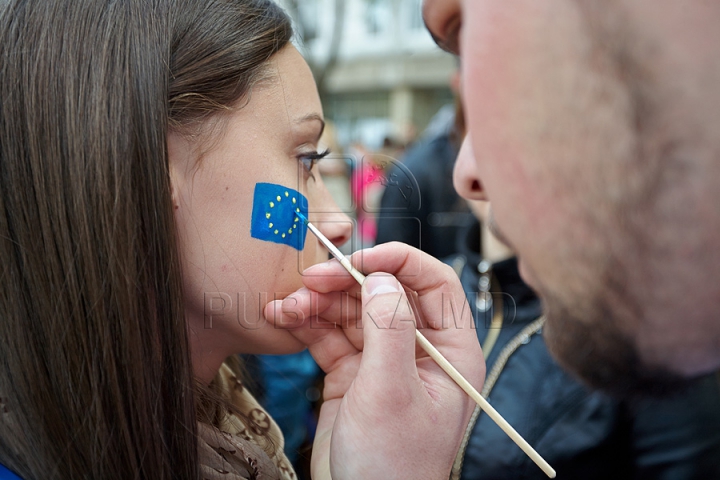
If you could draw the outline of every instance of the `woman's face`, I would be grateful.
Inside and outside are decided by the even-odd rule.
[[[309,219],[334,243],[342,244],[349,238],[352,228],[351,220],[339,210],[326,189],[310,155],[316,153],[323,126],[321,104],[309,67],[294,47],[288,45],[271,59],[269,67],[270,78],[253,87],[246,103],[221,121],[202,142],[194,142],[186,136],[170,133],[168,142],[174,205],[182,258],[185,303],[195,373],[199,378],[211,379],[224,358],[235,353],[291,353],[304,347],[284,330],[274,328],[262,315],[262,309],[271,300],[284,297],[301,287],[301,272],[310,265],[327,260],[327,252],[309,231],[301,251],[289,245],[253,238],[251,228],[255,186],[259,183],[275,184],[299,192],[308,199]]]

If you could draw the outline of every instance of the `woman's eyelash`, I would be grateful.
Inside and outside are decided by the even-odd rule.
[[[300,154],[298,157],[302,163],[308,174],[314,181],[314,176],[311,171],[314,166],[318,161],[326,156],[331,153],[329,148],[321,152],[311,152]]]

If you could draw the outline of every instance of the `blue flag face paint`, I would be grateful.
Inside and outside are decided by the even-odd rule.
[[[299,250],[303,250],[307,231],[306,223],[301,221],[295,213],[300,213],[307,217],[308,213],[308,203],[306,197],[299,192],[290,188],[279,185],[267,183],[257,183],[254,192],[251,228],[251,236],[258,239],[287,245]]]

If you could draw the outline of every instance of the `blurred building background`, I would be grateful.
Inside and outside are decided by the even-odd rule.
[[[455,58],[437,47],[424,26],[421,14],[421,0],[278,0],[293,18],[297,38],[295,43],[310,65],[314,72],[327,118],[334,122],[338,142],[344,149],[356,142],[371,150],[380,149],[387,138],[402,147],[413,140],[428,124],[433,115],[445,104],[452,103],[453,98],[449,85],[450,77],[457,67]]]

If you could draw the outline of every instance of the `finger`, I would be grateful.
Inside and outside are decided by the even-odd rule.
[[[337,328],[333,329],[302,328],[302,329],[291,330],[291,334],[307,345],[308,349],[318,365],[327,375],[336,370],[346,362],[348,357],[358,355],[359,351],[350,341],[342,329]]]
[[[367,277],[363,285],[363,318],[364,348],[360,369],[364,377],[373,379],[373,388],[387,398],[393,397],[397,391],[402,399],[414,390],[406,388],[409,383],[420,383],[415,360],[415,330],[414,317],[403,289],[394,277],[387,275],[374,274]]]
[[[292,317],[294,321],[286,323],[287,314],[282,311],[282,301],[272,301],[265,307],[265,316],[272,323],[281,328],[285,329],[306,346],[320,368],[327,373],[335,369],[340,362],[348,356],[357,354],[359,351],[347,337],[344,330],[328,322],[319,322],[317,316],[297,317]]]
[[[266,307],[265,316],[270,322],[279,327],[288,330],[294,330],[303,327],[306,322],[312,322],[310,329],[323,329],[342,328],[350,343],[358,350],[362,350],[363,344],[361,325],[361,305],[358,299],[350,296],[345,292],[331,292],[327,294],[321,294],[311,291],[306,288],[302,288],[280,301],[270,302]],[[298,332],[296,336],[305,338],[306,332]]]
[[[396,332],[400,328],[408,326],[407,317],[415,318],[418,326],[424,325],[429,328],[421,329],[428,341],[440,349],[444,356],[462,373],[472,373],[478,369],[477,361],[482,355],[472,319],[472,314],[456,275],[450,270],[453,274],[432,290],[426,290],[424,295],[403,295],[403,300],[399,301],[395,312],[389,311],[390,305],[384,306],[392,324],[391,332]],[[369,352],[368,333],[375,324],[369,321],[365,306],[372,301],[377,309],[378,298],[364,298],[371,289],[364,285],[363,292],[363,327],[366,332],[364,351]],[[415,354],[414,359],[423,359],[425,370],[443,376],[440,369],[428,358],[426,353],[419,346],[414,348]],[[384,265],[401,270],[405,264],[401,261],[395,264],[389,261]],[[393,278],[385,274],[372,274],[366,278],[387,279]],[[399,243],[401,250],[414,250]],[[443,269],[435,269],[434,274],[443,274]],[[458,301],[452,303],[459,295],[463,295]],[[381,361],[388,362],[383,357],[378,357]],[[393,368],[399,368],[403,365],[393,365]],[[421,315],[422,319],[417,321],[417,315]],[[430,256],[431,263],[437,261]],[[412,307],[414,301],[418,306]],[[396,348],[390,345],[386,348]],[[475,355],[468,354],[476,351]],[[413,313],[408,313],[408,308]],[[412,335],[414,342],[414,331]],[[469,320],[465,319],[469,315]]]
[[[352,263],[366,274],[377,272],[386,272],[395,276],[406,288],[416,292],[416,309],[420,314],[418,321],[418,328],[449,329],[447,328],[470,329],[474,327],[473,317],[463,289],[457,276],[452,268],[427,254],[407,245],[395,241],[357,252],[351,258]]]
[[[355,296],[359,296],[360,286],[357,282],[337,260],[333,259],[310,267],[303,271],[302,278],[304,284],[312,290],[324,293],[335,291],[346,291]]]
[[[284,299],[281,300],[274,300],[268,303],[265,307],[263,313],[266,319],[277,328],[289,330],[300,328],[309,320],[310,316],[306,315],[302,312],[297,312],[292,309],[292,302],[288,303],[286,311],[283,308]]]
[[[357,251],[351,255],[350,260],[353,266],[366,274],[383,271],[390,273],[394,276],[403,284],[422,294],[426,290],[433,290],[444,281],[440,279],[445,276],[445,271],[451,268],[433,257],[411,246],[398,242],[390,242],[370,248]]]
[[[356,252],[350,258],[353,265],[365,274],[380,272],[387,272],[397,277],[406,288],[417,293],[418,310],[421,314],[418,323],[419,328],[445,329],[450,328],[470,328],[474,327],[472,314],[460,282],[452,268],[427,254],[407,245],[396,242],[392,242]],[[306,269],[303,273],[303,282],[313,290],[326,292],[347,289],[354,293],[354,282],[337,260],[332,260]]]
[[[311,291],[306,288],[302,288],[293,294],[287,297],[283,303],[283,312],[289,318],[283,322],[291,324],[294,320],[298,326],[297,319],[314,318],[315,323],[312,328],[333,328],[337,326],[343,328],[345,334],[356,349],[363,350],[363,335],[361,329],[361,319],[362,311],[360,301],[344,292],[319,293]]]
[[[323,396],[323,401],[336,398],[342,398],[346,393],[357,376],[358,371],[361,363],[363,354],[358,352],[358,354],[346,356],[341,362],[338,362],[336,368],[328,372],[324,379]]]
[[[314,479],[331,479],[330,466],[330,445],[332,438],[332,432],[341,402],[341,398],[325,400],[321,407],[315,437],[313,444],[313,450],[311,458],[311,477]]]
[[[283,300],[282,307],[283,313],[289,317],[295,317],[299,319],[316,316],[335,325],[346,327],[356,325],[361,314],[361,306],[357,298],[350,296],[347,292],[337,291],[326,293],[319,293],[306,288],[302,288],[290,295]]]
[[[344,334],[353,347],[359,351],[362,351],[364,347],[362,324],[359,318],[356,323],[349,324],[349,325],[342,328]],[[319,323],[329,323],[325,320],[323,320]]]

